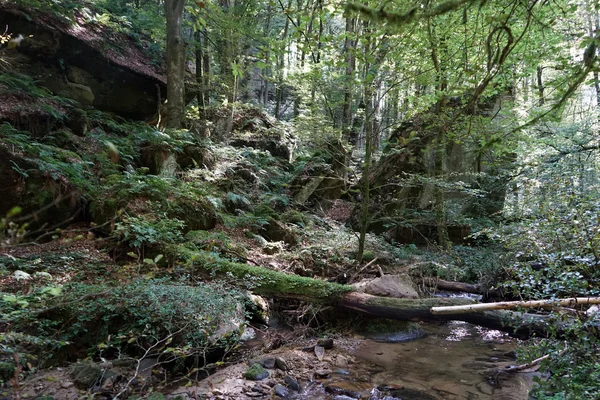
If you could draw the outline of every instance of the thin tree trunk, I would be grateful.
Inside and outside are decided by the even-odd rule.
[[[545,102],[544,93],[545,87],[544,89],[543,80],[543,67],[539,65],[537,67],[537,80],[538,100],[538,104],[539,106],[543,106]]]
[[[372,100],[373,94],[372,81],[370,77],[370,64],[368,60],[370,56],[371,46],[371,41],[369,24],[366,20],[364,23],[364,57],[365,55],[363,80],[364,84],[365,119],[364,124],[365,146],[365,158],[363,168],[363,185],[361,189],[362,195],[362,202],[360,212],[360,224],[359,247],[356,258],[357,263],[361,263],[363,257],[365,245],[366,234],[369,223],[370,189],[370,168],[372,152],[372,136],[373,132],[372,125],[372,111],[373,113]]]
[[[572,308],[577,305],[595,305],[600,304],[600,298],[596,297],[581,297],[577,298],[556,299],[544,300],[520,301],[501,302],[478,304],[450,306],[437,306],[431,308],[431,312],[436,315],[461,314],[476,312],[495,310],[507,310],[521,308],[545,308],[566,307]]]
[[[268,47],[265,53],[264,58],[265,66],[263,78],[261,84],[261,91],[259,101],[265,106],[267,105],[268,101],[269,85],[269,81],[271,69],[269,64],[270,60],[270,47]],[[273,9],[272,4],[269,2],[267,9],[267,18],[265,26],[264,35],[267,40],[270,36],[271,24]]]
[[[445,93],[448,85],[445,68],[445,64],[444,60],[440,60],[439,46],[442,48],[442,55],[447,50],[445,38],[441,38],[439,44],[435,35],[433,23],[429,20],[427,22],[428,36],[431,47],[431,56],[436,74],[436,85],[440,98],[437,103],[436,110],[441,113],[444,109],[446,105]],[[450,248],[451,244],[448,233],[445,212],[445,195],[443,190],[438,183],[434,183],[434,211],[437,225],[438,243],[442,248]],[[439,127],[434,142],[434,167],[432,177],[439,179],[443,179],[445,170],[446,158],[446,136],[445,132],[447,128],[445,125]]]
[[[600,110],[600,82],[598,70],[594,69],[593,75],[594,83],[594,87],[596,92],[596,96],[597,106]],[[594,32],[599,32],[600,26],[600,15],[596,9],[593,9],[594,20],[594,29],[591,33],[592,36],[594,36]]]
[[[319,21],[319,27],[317,41],[317,51],[315,63],[320,63],[321,55],[322,41],[322,37],[324,28],[323,21],[323,0],[317,0],[318,11]]]
[[[165,11],[167,30],[167,106],[168,112],[166,126],[168,128],[180,128],[184,122],[185,102],[185,60],[184,43],[181,30],[182,24],[182,16],[185,0],[165,0]]]
[[[294,95],[293,113],[294,119],[300,115],[301,98],[297,89]],[[303,72],[305,60],[305,51],[303,46],[301,46],[301,36],[299,36],[297,43],[297,47],[301,49],[299,57],[297,61],[300,63],[300,71]],[[302,0],[297,0],[297,10],[296,25],[297,29],[301,29],[301,12],[303,4]]]
[[[206,106],[205,97],[204,67],[203,65],[204,59],[204,52],[202,42],[202,31],[198,30],[194,34],[196,45],[195,53],[196,61],[196,79],[199,89],[197,97],[199,116],[202,117],[204,110]]]
[[[352,91],[354,72],[356,63],[354,53],[355,49],[354,32],[355,31],[354,26],[356,22],[356,19],[349,16],[346,19],[346,26],[345,31],[346,35],[344,44],[345,64],[344,98],[342,118],[342,131],[346,140],[348,141],[351,135],[352,123]]]
[[[280,114],[281,106],[283,95],[283,80],[284,58],[285,40],[286,42],[289,30],[289,18],[285,18],[285,22],[281,48],[278,54],[277,72],[278,80],[276,94],[275,118],[280,119]],[[288,0],[287,7],[288,11],[291,8],[292,0]]]

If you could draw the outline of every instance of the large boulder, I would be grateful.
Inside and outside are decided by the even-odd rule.
[[[413,286],[412,281],[408,275],[384,275],[384,276],[368,281],[362,281],[353,285],[357,291],[377,296],[386,297],[401,298],[416,299],[420,297]]]

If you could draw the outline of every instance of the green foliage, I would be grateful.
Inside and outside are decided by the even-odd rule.
[[[300,212],[296,210],[289,210],[280,215],[280,220],[283,222],[288,223],[295,224],[301,227],[304,227],[307,223],[308,218]]]
[[[510,198],[506,214],[514,219],[510,225],[484,231],[486,235],[501,242],[508,251],[505,260],[506,287],[512,289],[513,296],[525,299],[547,299],[582,296],[600,296],[598,263],[600,263],[600,238],[598,234],[598,223],[600,219],[599,192],[596,168],[591,166],[597,157],[595,151],[582,154],[580,148],[596,138],[588,124],[583,122],[579,124],[549,125],[544,133],[530,135],[529,140],[523,143],[522,156],[527,163],[523,168],[522,174],[513,184],[515,197]],[[566,315],[552,311],[549,324],[550,336],[547,340],[530,341],[520,347],[520,358],[525,361],[548,355],[542,366],[547,378],[539,380],[534,396],[540,399],[595,399],[600,391],[597,357],[599,351],[598,314]],[[559,325],[568,332],[558,332],[552,325]]]
[[[13,93],[26,94],[35,97],[49,97],[51,94],[48,89],[38,86],[36,81],[30,76],[14,72],[8,72],[0,75],[0,85],[3,85],[7,88],[2,91],[5,93]]]
[[[213,232],[209,231],[190,231],[185,236],[190,243],[194,245],[196,249],[217,254],[224,254],[244,256],[246,254],[246,250],[241,245],[237,244],[228,236],[225,233],[216,231]]]
[[[139,214],[153,213],[164,218],[183,221],[187,230],[205,229],[213,227],[216,219],[214,207],[207,198],[205,189],[200,185],[194,182],[186,182],[178,179],[147,175],[145,169],[110,175],[104,183],[101,194],[92,205],[92,210],[96,216],[111,217],[123,209]],[[183,224],[178,229],[183,228]]]
[[[233,212],[236,210],[248,210],[252,208],[252,205],[249,199],[242,195],[236,194],[237,193],[228,192],[225,197],[224,204],[228,211]]]
[[[191,354],[203,346],[208,346],[211,337],[223,323],[227,323],[239,315],[236,306],[241,294],[218,283],[187,286],[158,281],[140,280],[117,286],[91,285],[76,283],[65,286],[61,296],[52,301],[46,301],[34,312],[11,316],[15,328],[37,335],[42,338],[53,338],[86,346],[91,352],[95,345],[100,349],[136,344],[143,347],[165,341],[159,348],[163,351],[178,352],[182,355]],[[235,341],[241,333],[234,331],[229,334],[230,339]]]
[[[558,340],[547,339],[531,343],[526,347],[522,347],[519,352],[520,359],[529,361],[535,358],[547,355],[549,356],[541,365],[540,372],[547,375],[549,379],[535,378],[538,384],[531,394],[534,398],[542,400],[561,399],[569,400],[586,399],[591,400],[597,398],[600,388],[598,381],[600,377],[600,364],[597,360],[598,351],[600,351],[600,344],[597,332],[598,317],[593,317],[589,319],[583,318],[569,328],[569,336],[576,339],[569,342]]]
[[[28,223],[23,223],[19,224],[10,220],[12,219],[21,213],[22,210],[21,207],[16,206],[9,210],[5,217],[0,218],[0,247],[10,245],[18,244],[24,237],[27,231]]]
[[[66,150],[53,146],[42,144],[33,139],[28,132],[16,130],[6,123],[3,123],[0,127],[0,133],[4,138],[4,142],[13,146],[14,151],[20,151],[24,156],[24,161],[33,166],[33,169],[24,169],[15,164],[14,169],[26,178],[35,170],[50,178],[67,186],[72,186],[77,189],[80,193],[92,193],[94,185],[94,176],[91,163],[87,162],[78,154],[72,151]],[[41,203],[38,205],[45,205]]]
[[[142,249],[149,246],[163,244],[171,244],[183,241],[182,229],[186,225],[183,221],[166,217],[166,215],[159,216],[153,215],[142,215],[140,216],[126,216],[121,221],[116,224],[116,228],[113,234],[118,240],[132,247]]]
[[[16,368],[16,366],[12,363],[4,362],[0,362],[0,384],[2,384],[6,383],[11,379],[13,378]]]

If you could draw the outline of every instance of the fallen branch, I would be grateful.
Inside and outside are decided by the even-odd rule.
[[[409,299],[382,297],[356,292],[346,293],[337,305],[340,307],[379,317],[396,320],[427,321],[444,321],[459,320],[492,329],[500,330],[508,333],[513,336],[521,338],[527,338],[534,334],[540,337],[548,336],[548,317],[543,315],[529,314],[520,312],[501,310],[478,312],[466,312],[459,315],[435,315],[431,310],[435,308],[448,308],[478,306],[473,300],[465,298],[441,298]],[[563,328],[557,324],[554,328],[559,336],[563,333]]]
[[[467,293],[480,294],[486,296],[490,296],[500,295],[496,289],[486,289],[480,285],[476,285],[467,283],[443,280],[438,278],[430,277],[423,277],[419,279],[422,284],[426,286],[436,288],[440,290],[454,291]]]
[[[533,360],[527,363],[507,367],[502,370],[497,371],[503,373],[508,373],[519,372],[526,369],[529,369],[540,364],[543,361],[549,358],[551,354],[547,354],[543,356]],[[566,353],[567,349],[565,348],[556,355],[561,356]]]
[[[359,275],[365,270],[375,263],[378,259],[378,257],[375,257],[375,258],[362,267],[362,268],[352,275],[352,276],[349,280],[349,282],[354,282]]]
[[[558,306],[564,307],[569,306],[574,306],[580,304],[600,304],[600,298],[596,297],[581,297],[577,298],[573,298],[548,300],[520,301],[502,302],[466,305],[442,307],[432,307],[431,312],[436,315],[449,314],[461,314],[494,310],[508,310],[518,308],[552,308]]]

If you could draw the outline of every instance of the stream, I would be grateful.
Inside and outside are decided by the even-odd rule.
[[[535,372],[501,374],[494,379],[494,371],[515,363],[514,358],[516,340],[501,332],[487,329],[461,322],[452,322],[443,324],[428,324],[423,326],[425,337],[402,343],[385,343],[368,340],[362,341],[352,354],[360,365],[368,365],[367,369],[358,371],[354,368],[334,372],[329,379],[307,385],[302,393],[294,395],[293,399],[322,399],[343,400],[360,397],[375,400],[440,400],[485,399],[502,400],[527,400]]]

